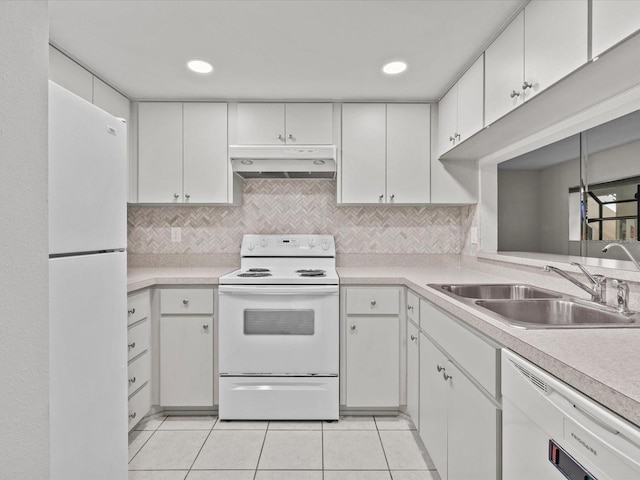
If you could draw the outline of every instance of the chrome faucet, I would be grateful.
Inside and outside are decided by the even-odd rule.
[[[606,282],[607,278],[603,275],[592,275],[580,264],[576,262],[572,262],[571,265],[577,266],[585,275],[593,286],[591,287],[587,286],[559,268],[547,265],[542,269],[546,272],[554,272],[566,279],[578,287],[582,289],[591,295],[591,300],[602,304],[606,304]]]
[[[612,282],[613,286],[617,288],[617,309],[619,314],[627,315],[633,313],[628,307],[629,295],[629,287],[627,283],[623,281],[614,279]]]
[[[622,249],[634,264],[639,271],[640,269],[640,263],[636,260],[628,249],[623,245],[619,243],[611,243],[607,245],[602,249],[602,252],[606,253],[610,247],[618,247]]]

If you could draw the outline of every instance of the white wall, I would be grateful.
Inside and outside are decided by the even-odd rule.
[[[48,257],[47,234],[47,76],[48,54],[48,10],[46,1],[0,1],[0,133],[0,380],[0,479],[47,479],[49,470],[48,383]]]

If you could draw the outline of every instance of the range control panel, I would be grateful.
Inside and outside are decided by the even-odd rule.
[[[335,257],[335,247],[334,240],[332,235],[315,234],[305,235],[300,234],[292,235],[248,235],[243,235],[241,250],[241,256],[246,257],[288,257],[297,256],[320,257]]]

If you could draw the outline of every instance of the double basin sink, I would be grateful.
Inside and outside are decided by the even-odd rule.
[[[427,285],[457,300],[485,309],[491,316],[512,326],[527,329],[558,328],[587,328],[640,327],[640,314],[636,312],[629,314],[620,314],[614,308],[575,298],[552,291],[524,284],[429,284]]]

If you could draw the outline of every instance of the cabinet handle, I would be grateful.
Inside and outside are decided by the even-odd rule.
[[[414,309],[413,305],[408,305],[407,308],[410,312],[411,311]]]
[[[511,98],[515,98],[516,96],[520,96],[520,92],[515,92],[517,91],[513,90],[510,95]]]
[[[136,344],[134,341],[133,343],[129,344],[128,343],[128,348],[131,349],[135,348]]]
[[[375,301],[377,300],[371,300],[371,306],[375,306],[377,302]]]
[[[350,328],[353,332],[356,328],[356,325],[351,325]]]
[[[282,141],[283,141],[283,135],[279,134],[278,133],[277,138]]]
[[[446,371],[443,371],[443,377],[445,381],[449,381],[448,380],[453,378],[452,375],[447,374]]]
[[[178,199],[179,198],[179,194],[178,193],[174,193],[174,199]]]
[[[136,412],[131,413],[133,414],[129,414],[129,418],[131,419],[135,419],[137,415],[136,416]]]
[[[413,335],[410,335],[410,339],[413,341],[417,340],[417,337]]]
[[[458,141],[460,140],[461,136],[460,134],[456,132],[454,135],[454,137],[458,139]]]
[[[135,308],[132,308],[128,310],[128,313],[132,315],[135,314]]]
[[[529,88],[532,88],[533,86],[534,85],[526,81],[525,80],[522,86],[522,90],[524,91]]]
[[[393,200],[394,200],[395,196],[395,194],[391,194],[390,199]]]
[[[445,368],[439,365],[437,365],[437,367],[436,367],[438,372],[441,372],[445,370]]]
[[[379,196],[379,200],[382,200],[384,198],[384,194],[380,194]]]
[[[184,306],[188,305],[189,301],[188,299],[183,299],[182,303],[184,304],[182,305],[186,305]]]
[[[185,198],[188,199],[190,198],[190,194],[185,194]]]
[[[208,330],[209,326],[209,324],[204,324],[203,327],[203,329]]]
[[[450,136],[449,139],[450,142],[455,142],[455,136]]]
[[[292,134],[289,134],[287,138],[291,140],[294,140],[294,138]]]
[[[136,378],[135,376],[131,378],[130,377],[129,382],[130,384],[134,384],[136,382]]]

